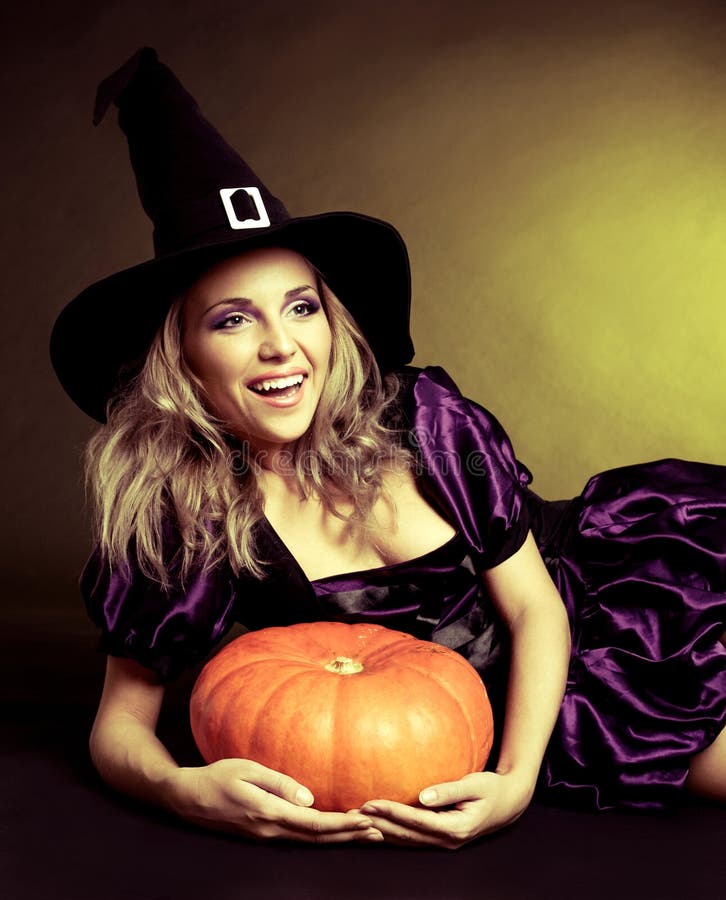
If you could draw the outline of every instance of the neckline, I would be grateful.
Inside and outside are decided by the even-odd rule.
[[[461,536],[459,532],[455,531],[452,537],[440,545],[416,557],[398,562],[370,568],[332,574],[313,579],[307,579],[311,585],[323,584],[331,581],[359,579],[371,575],[379,575],[414,565],[420,564],[446,551],[457,544]]]

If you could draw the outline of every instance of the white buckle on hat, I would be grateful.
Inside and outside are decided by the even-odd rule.
[[[247,187],[220,189],[220,194],[229,223],[231,228],[237,230],[243,229],[262,228],[270,226],[270,220],[264,205],[259,189],[253,186]],[[232,196],[239,191],[244,191],[254,203],[258,215],[257,219],[248,219],[242,220],[238,219],[231,200]]]

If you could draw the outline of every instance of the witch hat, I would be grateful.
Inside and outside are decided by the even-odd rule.
[[[98,86],[93,123],[98,125],[112,102],[119,108],[119,123],[126,135],[141,202],[153,225],[154,258],[90,285],[60,312],[50,338],[51,359],[59,380],[73,401],[88,415],[104,423],[108,400],[139,368],[175,296],[208,267],[222,259],[259,246],[279,246],[293,249],[308,258],[357,321],[384,373],[409,363],[414,351],[409,332],[410,272],[405,244],[395,227],[381,220],[351,212],[331,212],[292,218],[280,200],[271,194],[255,173],[203,116],[194,100],[152,48],[142,48]]]

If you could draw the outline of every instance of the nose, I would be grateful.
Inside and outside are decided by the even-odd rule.
[[[263,334],[259,349],[260,358],[266,359],[277,358],[286,358],[293,355],[296,350],[296,345],[282,321],[277,321],[268,323]]]

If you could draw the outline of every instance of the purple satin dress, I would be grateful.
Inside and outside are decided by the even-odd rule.
[[[418,453],[417,481],[423,494],[456,529],[456,536],[440,548],[409,562],[310,582],[267,521],[260,522],[259,544],[270,564],[270,577],[263,582],[236,577],[229,571],[199,572],[183,587],[164,594],[135,568],[126,574],[110,570],[97,549],[80,579],[87,610],[102,631],[99,650],[136,659],[168,679],[205,656],[236,620],[252,628],[323,619],[354,622],[373,621],[445,644],[463,654],[480,672],[490,694],[500,730],[509,653],[508,636],[486,593],[479,573],[514,554],[531,528],[567,610],[573,638],[566,693],[540,772],[540,791],[553,799],[588,808],[658,808],[680,798],[691,756],[711,744],[726,723],[726,649],[718,640],[726,629],[726,467],[670,459],[611,470],[592,477],[581,496],[571,501],[545,502],[529,490],[530,473],[516,458],[505,432],[491,413],[463,397],[442,369],[428,368],[411,377],[403,404],[407,436]]]

